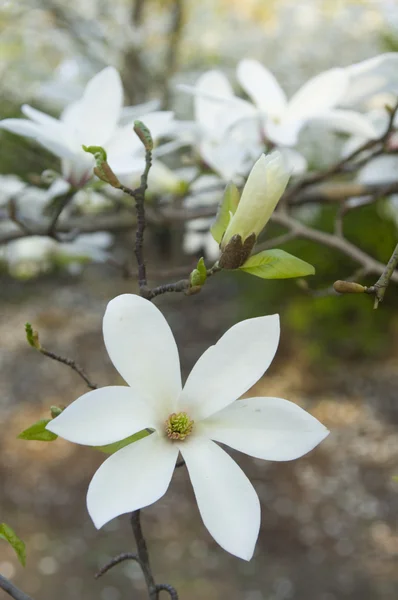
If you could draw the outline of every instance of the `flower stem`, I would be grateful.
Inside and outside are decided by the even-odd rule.
[[[151,569],[148,551],[145,539],[142,530],[140,518],[140,509],[131,513],[131,523],[137,546],[137,552],[140,564],[146,583],[150,600],[157,600],[158,593],[153,574]]]

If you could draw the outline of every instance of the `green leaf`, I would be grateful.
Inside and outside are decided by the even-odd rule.
[[[144,429],[135,434],[128,437],[120,441],[102,446],[95,446],[96,449],[100,451],[108,454],[112,454],[124,447],[141,439],[145,437],[151,433]]]
[[[20,439],[29,440],[33,440],[49,442],[56,440],[58,436],[51,432],[46,429],[46,425],[52,420],[50,419],[43,419],[38,421],[28,428],[22,432],[17,436]]]
[[[207,270],[204,262],[204,258],[202,256],[198,262],[197,267],[191,272],[190,277],[190,286],[202,286],[206,282],[207,276]]]
[[[212,235],[216,242],[221,243],[222,238],[227,228],[231,218],[234,214],[239,203],[240,195],[236,186],[232,182],[227,185],[224,194],[223,199],[219,206],[215,220],[210,229]]]
[[[26,549],[25,544],[15,533],[12,528],[5,523],[0,523],[0,537],[9,543],[13,548],[16,553],[19,560],[24,567],[26,563]]]
[[[29,344],[34,348],[40,350],[40,346],[38,332],[33,330],[32,326],[28,321],[25,325],[25,327],[26,337]]]
[[[240,269],[248,273],[264,279],[281,279],[308,276],[315,274],[315,268],[308,263],[280,249],[273,249],[264,251],[250,257]]]
[[[82,147],[85,152],[93,154],[96,160],[98,166],[100,165],[107,160],[107,154],[104,148],[100,146],[88,146],[82,145]]]

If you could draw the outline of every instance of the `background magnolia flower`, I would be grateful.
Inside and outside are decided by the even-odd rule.
[[[216,172],[225,182],[246,174],[255,160],[263,150],[263,142],[260,135],[260,131],[254,119],[256,112],[255,108],[248,102],[239,98],[235,94],[227,78],[221,71],[211,70],[201,75],[194,86],[180,85],[178,87],[194,96],[194,115],[197,126],[197,135],[193,139],[204,162]]]
[[[291,460],[306,454],[328,435],[326,428],[313,417],[295,404],[279,398],[251,398],[235,401],[256,383],[270,364],[275,354],[279,339],[279,317],[275,315],[245,320],[230,328],[216,344],[208,349],[197,362],[182,389],[178,350],[171,331],[161,312],[150,302],[138,296],[126,294],[117,297],[108,304],[103,323],[104,340],[111,360],[130,387],[112,386],[98,389],[83,395],[47,425],[47,429],[75,443],[97,446],[119,441],[146,428],[153,428],[153,433],[117,451],[106,460],[95,474],[89,486],[87,498],[88,510],[97,529],[118,515],[136,510],[153,503],[164,495],[169,485],[179,452],[185,460],[203,522],[215,540],[226,550],[249,561],[253,553],[260,526],[260,505],[256,492],[245,474],[226,452],[214,442],[221,442],[257,458],[280,461]]]
[[[109,164],[117,175],[129,174],[143,169],[144,163],[144,151],[140,141],[133,131],[134,118],[123,126],[117,125],[122,117],[123,90],[120,75],[114,67],[107,67],[89,81],[80,100],[67,106],[58,120],[27,105],[22,106],[22,111],[28,119],[6,119],[0,122],[0,127],[16,134],[33,138],[61,159],[63,177],[75,187],[81,187],[91,178],[94,161],[93,156],[82,151],[82,145],[102,146],[106,148]],[[149,128],[155,141],[173,129],[173,113],[158,111],[140,117]]]
[[[237,77],[242,87],[252,100],[261,116],[264,135],[274,143],[287,146],[295,146],[298,141],[298,136],[300,131],[306,123],[317,121],[324,123],[328,128],[350,134],[357,133],[371,136],[374,134],[366,120],[359,114],[353,111],[339,109],[335,108],[342,100],[349,84],[349,76],[344,69],[335,68],[324,72],[311,79],[298,90],[289,101],[285,93],[272,73],[257,60],[246,59],[239,62],[237,69]]]

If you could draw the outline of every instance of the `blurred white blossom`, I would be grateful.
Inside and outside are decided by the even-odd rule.
[[[106,149],[110,166],[118,175],[140,172],[144,167],[144,150],[140,141],[133,131],[133,122],[119,127],[118,123],[122,115],[123,91],[119,73],[112,67],[107,67],[91,79],[87,85],[81,98],[66,107],[58,120],[27,105],[23,105],[22,111],[28,119],[6,119],[0,122],[0,127],[19,135],[33,138],[61,159],[63,178],[75,187],[82,187],[92,176],[94,157],[83,151],[82,145],[102,146]],[[158,111],[140,117],[150,130],[155,141],[173,129],[173,113]]]

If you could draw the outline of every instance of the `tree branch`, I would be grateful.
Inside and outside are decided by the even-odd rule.
[[[0,588],[6,592],[10,596],[15,600],[34,600],[30,596],[22,591],[18,588],[10,581],[0,574]]]
[[[286,227],[298,238],[308,239],[340,251],[361,265],[365,269],[367,273],[382,274],[385,269],[384,265],[370,256],[350,242],[344,238],[338,237],[334,235],[311,228],[302,224],[286,214],[276,211],[271,218],[272,221]],[[398,282],[398,273],[392,273],[390,277],[391,281]]]
[[[386,291],[390,281],[398,281],[398,273],[395,273],[398,263],[398,244],[397,244],[383,272],[377,282],[372,287],[367,289],[367,293],[374,293],[375,297],[374,308],[376,309],[379,303],[383,301]]]

